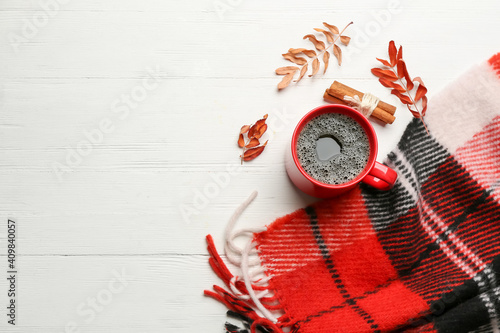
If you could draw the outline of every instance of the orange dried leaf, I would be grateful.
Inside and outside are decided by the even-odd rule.
[[[304,76],[307,71],[308,67],[307,63],[306,65],[303,66],[300,72],[299,78],[295,81],[297,82],[301,80]]]
[[[392,67],[389,61],[383,59],[377,58],[376,59],[382,63],[384,65],[390,67]]]
[[[396,59],[397,57],[397,61],[398,60],[402,59],[403,55],[403,52],[402,47],[401,45],[398,51]]]
[[[392,67],[396,65],[397,59],[397,49],[393,40],[391,40],[389,44],[388,52],[389,54],[390,62]]]
[[[328,51],[325,51],[323,55],[324,69],[323,75],[325,72],[326,74],[327,67],[328,69],[330,55]]]
[[[285,75],[291,73],[295,73],[299,68],[300,67],[292,66],[284,66],[286,67],[281,67],[276,69],[275,71],[277,75]]]
[[[298,48],[296,49],[289,49],[288,52],[294,55],[302,53],[311,58],[315,56],[316,56],[316,51],[308,49],[302,48]]]
[[[303,65],[308,62],[307,61],[306,59],[301,57],[297,57],[294,55],[290,53],[286,53],[281,55],[288,60],[298,65]]]
[[[380,78],[379,81],[384,87],[395,89],[402,93],[406,92],[406,89],[401,86],[398,84],[389,80],[382,78]]]
[[[399,98],[401,102],[408,105],[413,104],[412,100],[407,96],[395,89],[394,89],[390,92],[395,95]]]
[[[258,128],[258,129],[254,135],[253,137],[258,139],[262,137],[262,135],[266,132],[268,127],[267,124],[263,124],[262,126]]]
[[[336,26],[328,24],[329,23],[323,22],[323,25],[329,29],[333,34],[339,34],[339,30]]]
[[[315,58],[312,63],[312,71],[311,75],[308,75],[311,77],[315,75],[316,75],[319,70],[320,64],[319,60],[316,58]]]
[[[350,42],[351,38],[347,36],[341,36],[340,39],[341,43],[347,46]]]
[[[415,96],[415,100],[416,102],[423,98],[426,94],[427,93],[427,89],[424,84],[421,78],[420,77],[416,77],[412,80],[419,83]]]
[[[316,49],[320,51],[325,50],[325,46],[324,42],[318,40],[314,35],[310,34],[307,35],[302,38],[304,39],[308,39],[313,43],[316,48]]]
[[[243,134],[248,132],[250,128],[250,126],[249,125],[245,125],[241,127],[240,134]]]
[[[291,74],[288,74],[282,79],[278,85],[278,90],[281,90],[287,87],[293,79],[294,75],[294,73],[289,73]]]
[[[252,148],[257,146],[261,144],[260,143],[258,139],[256,138],[252,138],[249,143],[244,147],[247,148]]]
[[[254,159],[260,155],[264,150],[266,146],[268,141],[267,141],[261,146],[257,147],[246,150],[243,155],[243,160],[246,161],[250,161]]]
[[[398,74],[400,69],[400,66],[403,73],[403,77],[404,75],[407,84],[407,88],[409,92],[410,91],[414,88],[414,84],[411,79],[410,77],[405,63],[404,60],[400,59],[398,62],[397,67],[398,65]]]
[[[314,28],[314,30],[320,32],[324,34],[326,38],[329,43],[333,43],[334,41],[334,35],[329,31],[327,31],[323,29],[318,28]]]
[[[245,145],[243,134],[240,133],[238,141],[238,146],[241,148],[243,148]]]
[[[338,61],[338,65],[340,66],[342,62],[342,52],[339,46],[335,44],[333,48],[333,52]]]
[[[265,114],[263,117],[263,119],[267,119],[268,118],[268,114]]]
[[[371,70],[372,74],[380,78],[384,78],[389,80],[394,81],[398,79],[397,75],[392,71],[390,70],[385,70],[378,68],[372,68]]]

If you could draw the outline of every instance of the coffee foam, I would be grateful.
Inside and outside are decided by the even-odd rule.
[[[353,119],[346,115],[334,113],[325,113],[314,118],[306,124],[300,133],[296,144],[297,155],[301,166],[311,177],[323,183],[330,184],[342,184],[354,179],[361,173],[367,164],[370,152],[370,147],[368,138],[363,128]],[[325,161],[320,160],[316,152],[316,143],[319,138],[328,136],[336,139],[341,146],[341,153]]]

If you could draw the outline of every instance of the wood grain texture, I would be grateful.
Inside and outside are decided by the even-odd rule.
[[[203,289],[219,282],[208,266],[204,235],[212,233],[220,247],[224,227],[233,210],[256,188],[260,194],[237,225],[255,227],[271,223],[274,219],[314,201],[294,189],[286,175],[282,161],[294,125],[305,112],[322,103],[323,92],[335,79],[359,90],[372,93],[398,107],[394,125],[374,124],[380,140],[379,160],[388,153],[412,116],[369,73],[377,57],[385,57],[388,40],[403,44],[410,74],[424,78],[431,96],[466,69],[498,51],[499,1],[466,2],[421,0],[417,3],[400,2],[397,12],[384,17],[391,1],[237,1],[213,0],[174,1],[146,0],[31,1],[1,0],[0,11],[0,268],[6,273],[6,220],[13,217],[18,223],[19,267],[18,326],[8,325],[2,309],[0,332],[221,332],[225,316],[224,306],[202,296]],[[326,74],[305,79],[279,93],[274,69],[288,64],[279,55],[289,48],[309,46],[301,37],[325,21],[341,26],[352,20],[351,45],[345,49],[342,67],[332,63]],[[269,145],[260,158],[243,166],[239,165],[236,135],[240,126],[257,119],[267,112],[270,116]],[[5,278],[0,278],[0,306],[5,309],[7,285]],[[124,270],[127,279],[123,289],[116,279]],[[98,312],[89,305],[93,298],[102,301]],[[223,13],[216,5],[227,4]],[[75,157],[78,148],[86,153]]]

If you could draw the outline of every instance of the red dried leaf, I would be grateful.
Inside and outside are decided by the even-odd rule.
[[[402,47],[401,45],[398,51],[396,59],[397,57],[397,61],[398,60],[402,59],[403,54]]]
[[[412,80],[419,83],[415,96],[415,102],[419,101],[421,99],[426,95],[427,91],[427,89],[424,84],[421,78],[420,77],[416,77]]]
[[[397,49],[393,40],[390,40],[388,51],[390,59],[391,67],[393,67],[396,65],[397,59]]]
[[[243,134],[240,133],[238,141],[238,146],[241,148],[243,148],[245,145]]]
[[[424,96],[421,100],[422,105],[422,109],[421,113],[422,117],[424,117],[427,109],[427,103],[428,101],[427,96]]]
[[[394,81],[398,79],[397,75],[392,71],[390,70],[385,70],[378,68],[372,68],[371,70],[372,74],[380,78],[384,78],[389,80]]]
[[[265,114],[263,117],[263,119],[267,119],[268,118],[268,114]]]
[[[261,138],[262,135],[266,132],[268,127],[267,124],[265,124],[258,128],[258,129],[254,135],[253,137],[258,139]]]
[[[398,59],[398,74],[400,66],[403,73],[404,78],[405,78],[408,91],[410,91],[414,88],[414,84],[411,79],[410,77],[405,63],[404,60],[400,59],[399,61]]]
[[[394,89],[390,92],[395,95],[399,98],[402,103],[409,105],[413,104],[413,101],[407,96],[395,89]]]
[[[309,39],[314,45],[318,51],[326,50],[325,49],[325,43],[321,41],[318,40],[314,35],[310,34],[307,35],[302,38],[305,39]]]
[[[257,147],[246,150],[243,155],[243,160],[246,161],[250,161],[254,159],[260,155],[264,150],[266,146],[268,141],[267,141],[261,146]]]
[[[390,67],[392,67],[389,61],[383,59],[375,58],[382,63],[384,65]]]
[[[244,147],[247,148],[252,148],[257,146],[261,144],[260,143],[258,139],[256,138],[252,138],[249,143]]]
[[[417,111],[414,110],[409,107],[411,106],[408,106],[409,111],[410,111],[415,118],[421,118],[421,114]]]
[[[383,86],[388,88],[395,89],[402,93],[405,93],[406,91],[407,90],[400,85],[396,83],[386,79],[382,78],[380,78],[379,81]]]
[[[259,119],[255,124],[251,126],[247,135],[250,138],[256,137],[256,134],[260,133],[260,130],[265,124],[266,119],[262,118],[264,119]],[[267,124],[266,127],[267,129]]]
[[[240,134],[243,134],[248,132],[250,128],[250,126],[249,125],[245,125],[241,127]]]

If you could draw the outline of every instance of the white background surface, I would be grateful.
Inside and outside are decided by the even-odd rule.
[[[323,103],[322,93],[335,79],[363,91],[369,91],[398,107],[395,124],[384,127],[374,124],[380,140],[380,160],[388,153],[412,116],[371,74],[369,69],[377,64],[375,57],[387,58],[388,40],[404,45],[404,55],[411,75],[423,77],[431,96],[469,67],[499,51],[500,5],[499,1],[424,1],[399,3],[391,1],[303,1],[207,0],[185,1],[136,0],[80,1],[38,1],[0,0],[0,302],[0,332],[221,332],[226,308],[201,293],[219,281],[208,267],[204,236],[210,232],[221,246],[224,227],[234,208],[256,188],[260,195],[239,222],[239,227],[263,226],[313,200],[298,193],[289,182],[283,166],[284,151],[295,123],[305,112]],[[289,64],[280,57],[288,48],[309,46],[301,37],[325,21],[342,27],[352,20],[355,24],[346,31],[354,40],[344,51],[344,63],[340,68],[332,61],[326,74],[306,79],[278,94],[274,69]],[[260,158],[240,167],[236,142],[239,126],[253,122],[266,113],[270,114],[269,146]],[[6,239],[8,217],[17,221],[18,254],[17,318],[15,327],[7,324]],[[134,107],[126,107],[120,99],[140,90],[150,70],[155,71],[160,81],[147,80],[152,87],[142,101],[132,101]],[[98,130],[102,121],[112,128],[89,144],[86,133]],[[67,158],[72,161],[71,172],[57,171],[56,166],[67,165]],[[77,149],[87,149],[88,155],[75,157]],[[396,3],[396,12],[385,15],[391,3]],[[92,298],[100,300],[95,311],[91,306]],[[236,174],[228,175],[226,167],[234,167]]]

